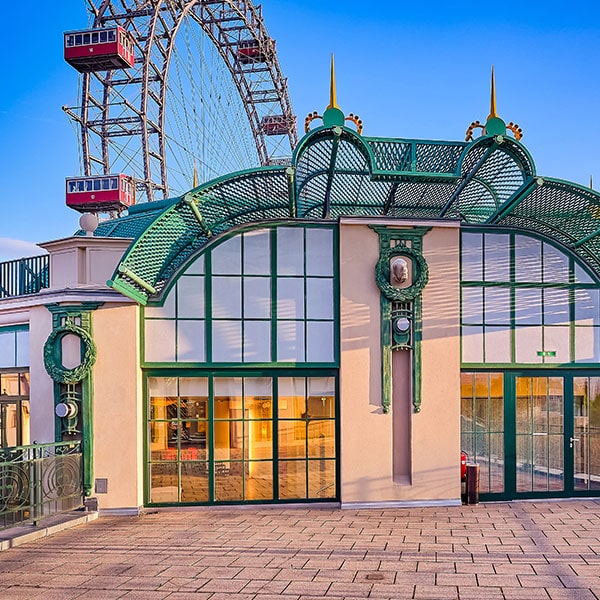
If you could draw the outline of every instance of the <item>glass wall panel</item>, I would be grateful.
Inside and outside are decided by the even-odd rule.
[[[241,321],[234,321],[214,320],[212,323],[212,358],[213,362],[241,362],[242,354],[242,325]]]
[[[596,326],[600,325],[600,290],[596,289],[580,289],[575,291],[575,321],[576,325]]]
[[[201,275],[205,274],[205,258],[203,254],[195,258],[191,264],[184,271],[186,275]]]
[[[483,294],[484,288],[476,287],[462,287],[462,323],[466,325],[472,324],[476,325],[480,325],[484,322],[483,315]]]
[[[305,356],[304,321],[277,321],[277,360],[283,362],[305,362]]]
[[[538,355],[538,351],[542,351],[543,348],[542,327],[528,326],[530,327],[516,327],[514,331],[515,339],[515,359],[517,363],[542,363],[542,357]]]
[[[175,336],[176,322],[173,320],[146,320],[145,325],[145,362],[176,362],[176,349]]]
[[[583,363],[588,362],[600,362],[600,331],[598,327],[574,327],[575,347],[575,362]]]
[[[149,477],[150,481],[150,502],[155,503],[175,503],[179,502],[178,472],[178,467],[177,463],[156,463],[150,465]]]
[[[542,282],[542,242],[537,239],[521,235],[515,235],[514,248],[515,246],[515,276],[517,282]]]
[[[486,282],[505,282],[510,281],[510,236],[506,234],[485,234],[484,238],[485,244],[485,263],[484,265]]]
[[[511,325],[511,311],[510,288],[498,287],[485,288],[485,323],[496,325]]]
[[[279,461],[279,498],[284,500],[297,499],[303,499],[307,498],[307,462],[294,460]]]
[[[311,420],[308,424],[308,456],[312,458],[335,458],[335,422],[332,420]]]
[[[181,502],[186,503],[203,503],[208,502],[209,498],[208,464],[205,462],[183,462],[181,465]]]
[[[244,277],[243,283],[244,287],[243,293],[244,297],[244,317],[247,319],[271,319],[271,279],[268,277]]]
[[[271,330],[269,321],[246,321],[244,324],[244,362],[257,362],[266,363],[271,361],[271,340],[270,338]]]
[[[305,280],[302,278],[279,278],[277,281],[277,319],[303,319],[305,313],[304,309],[305,299]]]
[[[542,325],[542,290],[535,288],[519,288],[515,290],[515,323],[518,325]]]
[[[314,460],[308,462],[308,493],[310,498],[330,498],[335,497],[335,461],[331,460]]]
[[[306,310],[308,319],[329,319],[333,320],[334,314],[333,279],[329,278],[326,279],[306,278]]]
[[[16,350],[15,346],[16,342],[15,331],[10,331],[8,332],[0,332],[0,368],[14,367],[16,358]]]
[[[212,277],[212,318],[218,318],[241,319],[242,313],[241,307],[242,305],[241,300],[242,296],[241,291],[241,278],[235,277]]]
[[[188,318],[203,319],[205,316],[204,295],[204,277],[194,276],[181,276],[177,283],[177,314],[178,318]]]
[[[569,283],[570,279],[570,274],[569,259],[567,255],[548,243],[543,243],[543,278],[544,282],[563,283]]]
[[[511,349],[511,329],[508,327],[501,327],[485,326],[485,363],[508,363],[512,362]]]
[[[291,378],[285,377],[281,377],[278,381],[279,392],[278,390],[279,400],[278,408],[279,410],[279,418],[290,418],[295,419],[302,418],[306,411],[306,380],[302,377]]]
[[[575,281],[578,283],[595,283],[594,279],[589,275],[588,271],[583,268],[580,264],[576,262],[574,267],[575,277]]]
[[[180,362],[203,362],[206,360],[205,345],[205,321],[189,321],[179,320],[177,323],[177,360]]]
[[[213,248],[211,252],[212,260],[212,273],[219,275],[237,275],[241,274],[241,236],[237,235],[226,240]]]
[[[554,325],[569,324],[571,320],[570,315],[570,307],[569,290],[563,289],[556,289],[548,288],[544,290],[543,296],[544,300],[543,303],[544,323]]]
[[[465,233],[461,234],[461,266],[462,270],[461,275],[463,281],[483,281],[483,233]]]
[[[295,458],[304,458],[307,456],[306,431],[306,423],[303,421],[290,420],[288,421],[279,421],[278,426],[278,454],[280,459]]]
[[[273,463],[270,461],[250,461],[247,465],[247,469],[244,490],[244,500],[267,501],[273,499]]]
[[[29,357],[29,331],[21,331],[16,331],[16,350],[17,348],[16,357],[16,367],[25,367],[29,366],[30,362]]]
[[[461,335],[462,355],[462,361],[466,363],[481,363],[484,361],[483,346],[483,327],[463,326]]]
[[[280,227],[277,230],[277,275],[304,275],[304,228]]]
[[[567,363],[571,361],[570,352],[570,345],[571,331],[568,326],[557,326],[553,327],[544,327],[544,351],[556,353],[553,355],[544,356],[544,363]]]
[[[310,276],[312,275],[333,276],[333,229],[311,228],[306,228],[306,274]]]
[[[306,349],[306,360],[309,362],[330,362],[334,361],[334,327],[332,321],[308,321],[306,325],[306,334],[307,338]]]
[[[270,275],[270,231],[264,229],[245,232],[243,236],[244,254],[243,259],[244,273],[247,275]]]
[[[165,298],[163,306],[149,306],[145,307],[144,312],[146,318],[175,318],[176,314],[176,286],[170,289],[170,291],[166,298]]]

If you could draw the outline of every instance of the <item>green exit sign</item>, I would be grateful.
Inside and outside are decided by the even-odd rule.
[[[543,357],[555,357],[556,355],[556,351],[538,351],[537,354],[538,356]]]

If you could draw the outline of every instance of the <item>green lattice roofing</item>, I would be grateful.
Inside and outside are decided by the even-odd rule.
[[[522,144],[507,136],[483,136],[470,143],[376,138],[363,137],[347,127],[321,127],[310,132],[297,146],[290,166],[262,167],[225,176],[196,188],[179,198],[133,207],[127,216],[101,224],[95,235],[135,238],[109,284],[142,304],[158,296],[172,275],[194,254],[215,236],[237,226],[266,221],[298,219],[336,219],[342,216],[381,216],[418,219],[458,219],[464,223],[514,227],[539,232],[568,247],[582,258],[600,275],[600,193],[571,183],[537,176],[532,158]]]

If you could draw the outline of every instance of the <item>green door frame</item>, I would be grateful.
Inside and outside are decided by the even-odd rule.
[[[596,369],[528,369],[524,368],[511,370],[487,369],[465,369],[465,372],[499,372],[503,373],[504,400],[504,493],[480,493],[481,501],[524,499],[581,497],[600,496],[600,490],[574,490],[574,450],[570,441],[574,436],[574,388],[573,381],[575,377],[600,377],[600,371]],[[564,401],[563,414],[563,467],[564,487],[562,491],[540,491],[516,492],[516,381],[517,377],[529,377],[536,378],[559,377],[563,378],[563,397]]]

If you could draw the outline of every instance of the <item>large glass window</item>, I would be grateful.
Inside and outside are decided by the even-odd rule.
[[[225,502],[332,499],[336,498],[336,423],[335,378],[328,376],[281,376],[277,377],[212,375],[204,377],[149,377],[147,381],[149,499],[150,503],[221,503]]]
[[[461,288],[462,363],[504,364],[508,363],[541,364],[600,363],[600,307],[599,286],[576,258],[547,242],[524,234],[483,232],[463,232],[461,254]]]
[[[161,304],[145,308],[145,363],[336,363],[335,322],[337,312],[334,279],[334,229],[330,227],[303,227],[282,226],[248,231],[234,235],[209,248],[184,270]]]

